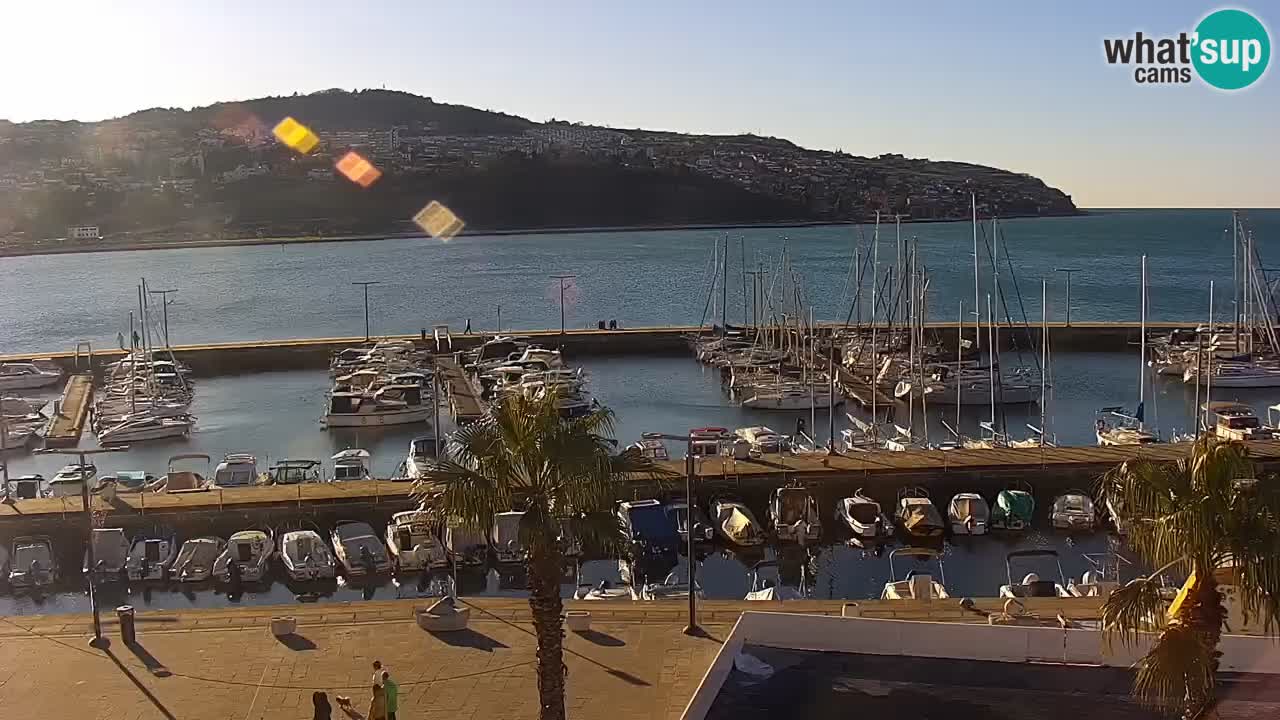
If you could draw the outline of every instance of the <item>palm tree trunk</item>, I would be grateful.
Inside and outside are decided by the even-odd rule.
[[[1218,670],[1221,653],[1217,649],[1227,614],[1212,571],[1197,573],[1197,580],[1178,613],[1178,621],[1194,629],[1211,657],[1211,670],[1215,676]],[[1208,697],[1193,699],[1187,717],[1193,719],[1202,719],[1215,717],[1216,696],[1211,692]]]
[[[565,720],[565,682],[566,668],[563,662],[562,600],[560,596],[561,552],[554,543],[534,542],[531,547],[528,561],[530,604],[537,642],[537,678],[540,702],[540,720]]]

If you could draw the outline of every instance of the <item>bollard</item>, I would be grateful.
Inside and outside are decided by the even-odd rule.
[[[136,643],[135,611],[132,606],[126,605],[115,608],[119,622],[122,641],[127,645],[132,645]]]

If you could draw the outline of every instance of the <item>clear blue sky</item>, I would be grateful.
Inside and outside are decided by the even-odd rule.
[[[1081,206],[1280,206],[1280,77],[1275,69],[1248,91],[1225,95],[1200,85],[1138,86],[1129,70],[1104,64],[1102,38],[1187,31],[1217,4],[1166,0],[1162,2],[844,2],[702,1],[472,0],[464,3],[421,0],[116,0],[6,0],[0,12],[6,32],[0,118],[102,119],[153,106],[180,106],[328,88],[390,87],[542,120],[552,117],[614,126],[719,133],[748,131],[787,138],[805,146],[977,162],[1030,173],[1071,194]],[[1275,44],[1280,8],[1270,0],[1248,6],[1268,24]]]

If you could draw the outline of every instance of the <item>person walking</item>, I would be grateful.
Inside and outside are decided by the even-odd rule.
[[[313,705],[314,709],[313,716],[313,720],[331,720],[332,709],[326,693],[321,691],[317,691],[313,693]]]
[[[386,716],[387,720],[398,720],[396,715],[398,708],[398,685],[395,681],[391,679],[389,672],[384,670],[381,675],[382,681],[382,686],[384,690],[386,706]]]
[[[379,684],[373,684],[369,709],[366,715],[366,720],[388,720],[387,715],[387,707],[385,689]]]

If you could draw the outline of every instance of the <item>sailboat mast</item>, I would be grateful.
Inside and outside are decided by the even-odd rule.
[[[1233,296],[1232,304],[1233,308],[1233,314],[1232,325],[1236,348],[1238,352],[1240,340],[1240,275],[1238,251],[1239,240],[1237,234],[1237,211],[1232,211],[1232,244],[1233,274],[1232,282]],[[1212,313],[1209,326],[1212,330]]]
[[[749,326],[748,311],[747,276],[747,269],[745,247],[745,235],[740,238],[740,255],[742,276],[741,274],[743,292],[742,296],[743,310],[743,326]]]
[[[1047,311],[1047,280],[1042,277],[1042,297],[1041,358],[1040,419],[1040,446],[1044,447],[1046,427],[1046,383],[1048,368],[1047,360],[1048,338]]]
[[[989,387],[990,407],[990,419],[991,431],[994,438],[996,423],[995,390],[995,363],[994,340],[989,337],[988,360]],[[990,335],[994,323],[992,321],[992,305],[990,292],[986,296],[986,300],[988,327],[988,332]]]
[[[957,327],[957,363],[953,377],[956,387],[956,416],[955,433],[957,441],[959,441],[960,434],[961,410],[961,394],[962,384],[959,380],[959,375],[963,361],[963,331],[964,321],[963,298],[959,303],[959,313]]]
[[[973,236],[974,280],[974,287],[975,301],[974,305],[975,321],[974,325],[975,339],[975,348],[981,350],[980,311],[980,294],[979,261],[977,231],[978,231],[976,208],[976,195],[971,193],[972,226]]]
[[[1139,430],[1143,429],[1144,422],[1141,418],[1145,416],[1144,408],[1146,368],[1146,328],[1147,306],[1146,292],[1147,276],[1147,257],[1144,253],[1141,258],[1140,334],[1139,388],[1139,415],[1138,426]]]
[[[879,265],[879,234],[880,214],[877,210],[875,220],[875,227],[873,233],[873,278],[871,320],[873,327],[878,323],[879,299],[879,291],[877,287],[880,278]]]
[[[722,264],[722,276],[721,289],[722,293],[721,300],[721,327],[723,333],[727,333],[727,267],[729,247],[729,238],[727,234],[724,237],[724,250]]]
[[[1205,374],[1204,417],[1203,421],[1205,429],[1209,429],[1209,419],[1208,406],[1211,401],[1211,392],[1213,373],[1213,359],[1215,352],[1214,343],[1211,342],[1207,353]],[[1209,293],[1209,308],[1210,318],[1213,318],[1213,312],[1215,289],[1213,280],[1210,280]],[[1238,350],[1238,344],[1235,349]],[[1210,326],[1212,329],[1212,322]]]

